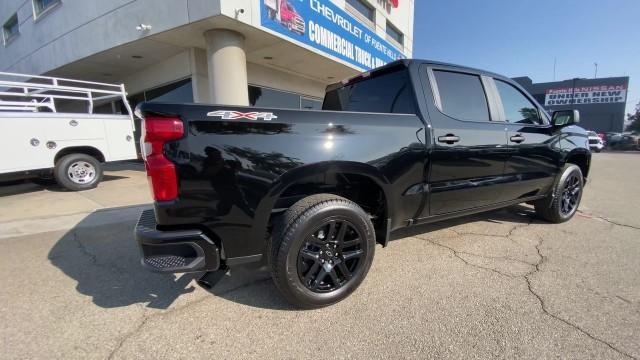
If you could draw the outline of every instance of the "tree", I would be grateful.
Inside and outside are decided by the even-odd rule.
[[[628,131],[637,132],[635,133],[640,132],[640,101],[636,106],[634,114],[628,114],[628,118],[627,120],[631,122],[627,127],[626,130]]]

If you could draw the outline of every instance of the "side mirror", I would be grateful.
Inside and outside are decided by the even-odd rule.
[[[562,110],[553,112],[552,118],[552,122],[554,126],[558,127],[562,127],[570,125],[578,124],[580,121],[580,116],[579,111],[574,109],[575,110]]]

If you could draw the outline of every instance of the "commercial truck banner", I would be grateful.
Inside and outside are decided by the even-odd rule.
[[[332,55],[365,70],[369,70],[405,57],[400,51],[345,11],[341,9],[328,0],[262,0],[261,25],[284,36],[304,43],[324,53]]]
[[[625,85],[600,85],[598,86],[588,86],[571,88],[547,89],[545,99],[545,106],[551,106],[577,104],[581,105],[588,104],[619,103],[625,103],[627,90]]]

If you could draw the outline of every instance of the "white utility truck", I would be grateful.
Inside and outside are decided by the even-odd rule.
[[[113,161],[136,159],[137,153],[134,138],[134,124],[132,111],[127,101],[124,85],[119,85],[49,77],[0,72],[0,182],[21,179],[33,179],[37,182],[51,182],[55,180],[62,187],[76,191],[94,188],[102,179],[102,163]]]

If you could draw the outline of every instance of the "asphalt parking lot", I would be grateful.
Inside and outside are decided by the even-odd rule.
[[[604,153],[593,155],[592,171],[579,214],[570,222],[555,226],[535,219],[529,206],[520,206],[424,227],[407,233],[384,249],[377,247],[375,262],[365,282],[351,297],[333,307],[311,311],[296,311],[280,298],[266,271],[237,268],[210,292],[194,284],[195,275],[159,275],[142,270],[132,232],[138,213],[150,203],[145,176],[139,164],[120,164],[110,167],[105,181],[96,189],[76,194],[26,183],[0,187],[0,322],[0,359],[99,358],[354,358],[640,358],[640,154]]]

